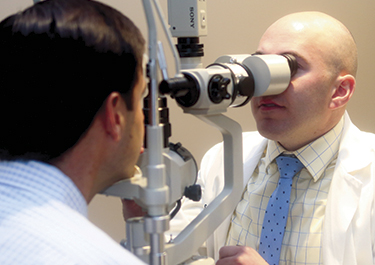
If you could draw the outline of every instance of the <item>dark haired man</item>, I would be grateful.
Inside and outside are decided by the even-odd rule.
[[[141,101],[145,86],[142,68],[142,62],[145,41],[137,27],[126,17],[117,11],[98,2],[85,0],[48,0],[37,4],[0,22],[0,88],[0,119],[2,124],[0,142],[0,264],[144,264],[87,220],[87,205],[95,194],[119,180],[131,177],[141,148],[144,133]]]

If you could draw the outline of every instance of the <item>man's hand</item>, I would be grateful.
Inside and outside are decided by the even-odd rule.
[[[219,254],[220,258],[217,262],[216,265],[268,265],[268,263],[259,255],[257,251],[252,248],[243,246],[225,246],[220,249]]]

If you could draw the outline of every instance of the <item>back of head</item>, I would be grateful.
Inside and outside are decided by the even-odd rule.
[[[131,109],[132,90],[137,78],[138,71],[141,67],[144,48],[144,39],[136,26],[127,18],[117,11],[101,3],[87,0],[48,0],[37,4],[22,12],[9,17],[0,23],[0,56],[2,60],[0,68],[0,119],[2,127],[0,131],[0,159],[13,159],[20,158],[46,160],[57,157],[74,145],[90,125],[95,115],[108,95],[114,90],[124,94],[128,109]]]

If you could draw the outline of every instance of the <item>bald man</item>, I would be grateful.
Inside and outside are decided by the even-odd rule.
[[[235,264],[268,264],[267,258],[258,253],[261,239],[262,228],[270,224],[263,223],[268,201],[278,184],[280,175],[276,161],[277,157],[284,154],[295,157],[303,164],[303,168],[293,177],[287,221],[283,234],[279,261],[271,264],[308,264],[312,265],[355,264],[373,264],[374,256],[375,223],[374,218],[375,135],[363,132],[353,125],[345,109],[355,89],[357,64],[357,52],[356,45],[348,29],[339,21],[325,14],[318,12],[303,12],[285,16],[270,26],[261,38],[257,51],[258,54],[291,54],[295,56],[299,67],[289,86],[281,95],[258,97],[252,99],[252,112],[256,121],[258,132],[249,132],[243,134],[244,162],[244,185],[242,198],[234,209],[233,213],[215,232],[213,236],[207,243],[207,254],[218,260],[216,265]],[[182,211],[172,225],[177,231],[181,220],[190,220],[219,194],[224,184],[222,159],[223,153],[222,144],[218,144],[208,151],[202,161],[199,181],[204,191],[202,199],[199,203],[185,202]]]

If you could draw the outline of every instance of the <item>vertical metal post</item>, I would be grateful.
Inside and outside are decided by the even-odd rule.
[[[166,208],[168,201],[168,197],[169,191],[166,185],[166,171],[163,159],[163,132],[162,128],[159,124],[158,97],[159,97],[158,87],[157,64],[157,52],[158,46],[156,25],[151,0],[143,0],[143,4],[148,24],[149,50],[149,61],[150,95],[150,104],[149,123],[146,128],[147,132],[147,141],[148,145],[147,149],[148,159],[149,163],[147,167],[147,174],[148,176],[147,187],[144,191],[144,199],[147,205],[148,215],[145,219],[145,230],[150,236],[150,265],[165,265],[166,262],[164,248],[164,232],[169,228],[169,216],[167,215]]]

